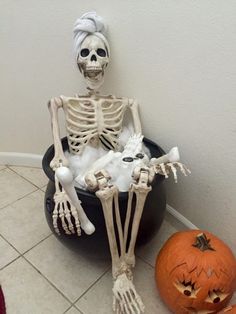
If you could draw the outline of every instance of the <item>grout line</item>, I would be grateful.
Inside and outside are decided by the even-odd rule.
[[[72,307],[73,305],[73,304],[71,300],[53,284],[40,270],[23,255],[22,254],[22,258],[38,272],[36,273],[39,273],[52,287],[56,290],[69,302]]]
[[[13,249],[17,251],[17,252],[21,257],[22,254],[19,250],[12,245],[5,237],[5,235],[4,237],[1,233],[0,236],[0,237],[4,239]]]
[[[151,264],[138,254],[136,254],[136,258],[137,257],[143,262],[149,266],[153,268],[155,267]]]
[[[73,306],[71,306],[64,312],[62,313],[64,314],[69,313],[67,312],[71,309],[75,309],[74,308],[78,311],[79,314],[85,314],[83,312],[76,307],[72,305]]]
[[[22,256],[26,254],[31,250],[33,249],[40,244],[46,240],[50,237],[54,235],[53,234],[52,231],[50,234],[41,240],[36,244],[32,246],[32,247],[28,249],[23,253],[21,254]]]
[[[16,171],[13,169],[9,167],[11,166],[7,166],[8,169],[12,171],[12,172],[16,174],[25,180],[29,183],[30,183],[38,189],[40,189],[40,187],[36,185],[36,184],[32,182],[28,179],[24,177],[24,176],[20,174]],[[28,167],[31,168],[33,167]]]
[[[19,255],[19,256],[4,266],[0,269],[1,270],[3,270],[4,269],[15,261],[22,256],[21,252],[19,252],[19,250],[14,247],[1,233],[0,236],[4,241],[8,243],[8,245],[12,247]]]
[[[77,311],[81,314],[86,314],[81,310],[79,309],[75,306],[74,306]]]
[[[17,260],[23,256],[20,255],[18,256],[2,267],[0,268],[0,272],[13,263]]]
[[[47,192],[42,189],[46,187],[47,189],[47,184],[42,187],[38,189],[42,190],[41,191],[45,193],[45,192]]]
[[[9,263],[1,268],[0,270],[4,269],[6,267],[14,261],[20,257],[23,257],[24,255],[25,254],[30,251],[30,250],[34,248],[45,240],[49,238],[49,237],[53,235],[52,232],[50,235],[41,240],[36,244],[32,247],[23,253],[22,253],[12,244],[1,234],[0,233],[0,237],[12,247],[19,255],[19,256]]]
[[[72,309],[73,305],[71,306],[67,309],[65,309],[67,310],[62,313],[65,314],[71,309]]]
[[[2,207],[0,207],[0,210],[4,209],[9,206],[13,205],[17,202],[21,200],[26,197],[27,197],[32,194],[38,191],[40,189],[36,188],[38,189],[32,191],[21,197],[20,197],[16,200]]]
[[[75,299],[77,300],[73,302],[73,305],[77,306],[74,304],[76,303],[90,290],[94,285],[98,283],[98,281],[110,271],[111,267],[109,266],[91,285],[78,299]]]
[[[11,244],[4,236],[0,234],[0,238],[1,236],[12,248],[16,250],[19,255],[19,256],[6,265],[0,269],[1,270],[5,269],[5,268],[14,262],[18,259],[22,258],[36,270],[51,286],[55,289],[70,303],[70,304],[72,308],[73,304],[69,299],[46,277],[45,276],[42,272],[27,259],[24,255],[25,254],[42,242],[47,239],[54,234],[51,234],[39,242],[37,244],[27,251],[23,253],[22,253]]]

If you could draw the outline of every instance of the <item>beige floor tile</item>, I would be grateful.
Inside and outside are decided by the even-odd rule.
[[[0,272],[0,281],[4,292],[7,310],[7,314],[50,314],[63,314],[67,308],[69,308],[70,304],[56,289],[49,284],[47,280],[42,277],[35,269],[22,258],[19,258]]]
[[[154,269],[150,266],[138,259],[137,260],[137,264],[134,273],[134,281],[137,291],[140,295],[145,305],[145,314],[154,314],[158,313],[163,314],[168,314],[169,312],[161,301],[158,294],[155,284],[154,275]],[[112,276],[110,270],[76,303],[76,307],[86,314],[112,314]],[[97,300],[97,302],[91,302],[91,300]]]
[[[1,237],[0,238],[0,269],[2,268],[9,263],[19,256],[19,253],[15,250]]]
[[[19,167],[21,166],[11,166],[10,168],[26,179],[28,180],[40,188],[46,185],[48,181],[48,179],[41,168]]]
[[[167,239],[174,233],[178,231],[175,227],[166,220],[164,220],[162,225],[160,229],[156,235],[149,243],[144,246],[141,247],[136,250],[136,254],[151,265],[155,266],[156,257],[160,249]]]
[[[44,206],[44,192],[37,190],[39,191],[34,192],[13,204],[6,207],[0,211],[0,233],[18,250],[22,253],[31,248],[42,240],[46,237],[51,234],[51,232],[46,222],[43,206]]]
[[[75,253],[69,250],[65,247],[53,236],[51,236],[30,251],[26,253],[25,257],[61,291],[73,302],[81,296],[104,272],[108,267],[110,263],[106,262],[86,259],[81,255]]]
[[[66,310],[65,314],[81,314],[81,312],[77,309],[74,307],[70,308],[67,312]]]
[[[37,188],[25,180],[9,169],[5,169],[0,172],[0,208],[2,208],[10,204],[23,197],[27,194],[37,189]]]
[[[47,185],[44,186],[40,189],[43,190],[45,192],[46,192],[47,186]]]

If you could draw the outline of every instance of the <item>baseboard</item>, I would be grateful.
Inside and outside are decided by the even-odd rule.
[[[189,229],[200,229],[195,225],[189,220],[184,216],[181,214],[176,210],[174,208],[167,204],[166,208],[167,212],[177,219],[179,221]]]
[[[0,152],[0,165],[7,165],[18,166],[37,167],[42,167],[42,160],[43,156],[41,155],[32,154],[13,152]]]

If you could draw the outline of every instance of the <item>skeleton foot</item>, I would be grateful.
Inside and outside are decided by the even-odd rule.
[[[123,273],[117,277],[114,283],[113,290],[113,310],[114,310],[116,314],[139,314],[144,313],[144,305],[140,297],[137,293],[134,286],[133,282],[129,279],[125,273]]]

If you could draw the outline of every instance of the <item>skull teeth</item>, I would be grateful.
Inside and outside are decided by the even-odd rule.
[[[101,67],[93,66],[90,66],[86,67],[86,72],[101,72],[102,70],[102,68]]]

